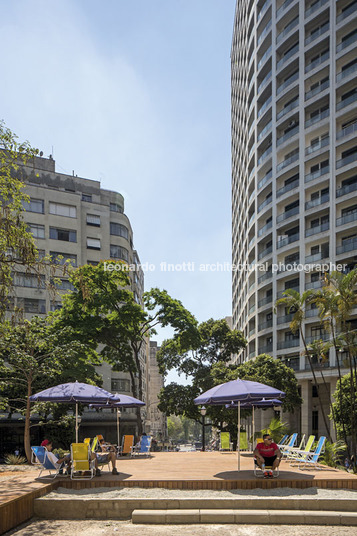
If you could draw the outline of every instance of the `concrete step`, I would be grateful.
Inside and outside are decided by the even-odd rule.
[[[333,511],[325,512],[320,511],[264,510],[211,509],[167,509],[165,510],[134,510],[132,514],[132,522],[135,524],[255,524],[262,524],[266,525],[270,524],[299,525],[326,525],[333,526],[337,525],[352,526],[357,526],[357,513]]]
[[[333,511],[344,512],[357,512],[357,499],[293,498],[286,497],[254,498],[246,498],[242,496],[231,498],[200,498],[196,497],[188,498],[132,498],[112,498],[76,497],[63,495],[62,497],[54,498],[46,496],[34,500],[34,512],[38,517],[50,519],[129,519],[135,510],[142,511],[211,511],[215,510],[226,511],[250,511],[253,517],[257,511],[292,511],[296,512],[313,510],[322,513]]]

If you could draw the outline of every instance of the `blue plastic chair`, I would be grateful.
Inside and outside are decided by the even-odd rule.
[[[318,466],[318,460],[320,456],[324,451],[324,448],[326,440],[326,436],[321,436],[316,447],[315,451],[308,453],[302,454],[302,457],[298,460],[299,462],[298,468],[300,469],[302,465],[305,468],[310,467],[321,470],[323,468]]]
[[[31,463],[42,468],[38,476],[39,478],[44,470],[49,471],[49,476],[52,478],[54,478],[59,474],[60,466],[57,467],[53,465],[52,461],[47,457],[47,451],[45,448],[46,447],[38,446],[31,447],[32,455]],[[52,475],[51,471],[55,471],[55,475]]]

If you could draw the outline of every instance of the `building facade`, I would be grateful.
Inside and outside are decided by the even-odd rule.
[[[59,173],[55,170],[55,161],[51,158],[36,157],[33,164],[21,168],[21,177],[26,185],[25,191],[30,197],[30,201],[25,207],[24,217],[34,237],[38,248],[42,254],[50,254],[53,259],[60,256],[58,263],[63,264],[68,258],[74,267],[89,264],[96,265],[101,260],[107,259],[120,260],[137,265],[137,270],[130,272],[131,286],[136,302],[142,305],[142,296],[144,289],[144,277],[138,254],[133,245],[133,231],[129,220],[124,211],[124,197],[116,192],[102,189],[97,181]],[[68,278],[59,274],[61,281],[58,293],[54,300],[37,277],[27,273],[16,272],[14,276],[15,296],[12,306],[18,306],[23,309],[25,318],[30,318],[34,315],[42,315],[61,307],[61,298],[67,292],[73,290]],[[116,412],[91,410],[87,409],[82,416],[80,431],[82,437],[91,436],[100,433],[108,440],[116,442]],[[131,395],[132,388],[129,374],[113,371],[109,364],[104,363],[96,369],[103,379],[103,388],[114,393],[118,392]],[[121,434],[130,433],[137,435],[135,409],[127,408],[121,410]],[[144,402],[148,401],[147,369],[148,365],[146,342],[141,350]],[[0,416],[2,427],[6,421],[6,414]],[[20,436],[15,444],[22,444]]]
[[[233,327],[243,331],[248,340],[247,349],[237,358],[244,361],[265,352],[280,359],[295,370],[304,402],[300,412],[291,417],[294,425],[303,433],[324,434],[324,430],[309,365],[303,354],[303,346],[299,336],[294,336],[289,329],[290,315],[281,306],[274,315],[274,304],[286,288],[293,288],[299,291],[321,288],[325,265],[344,264],[346,271],[356,265],[357,253],[357,0],[238,0],[236,7],[231,57],[232,125],[232,249],[233,263],[239,267],[233,274]],[[328,340],[331,336],[321,328],[316,309],[308,307],[304,324],[304,333],[308,343],[317,339]],[[335,390],[337,375],[335,352],[331,349],[326,363],[315,363],[317,370],[323,369],[331,394]],[[304,269],[305,263],[313,268]],[[255,265],[250,271],[247,265]]]
[[[156,341],[150,341],[148,348],[149,355],[148,358],[148,377],[147,381],[148,385],[148,403],[145,412],[146,419],[145,424],[145,430],[160,442],[165,440],[167,437],[167,420],[166,415],[161,412],[158,408],[159,400],[158,396],[160,391],[164,386],[164,379],[162,374],[160,374],[156,357],[157,353],[160,349]]]

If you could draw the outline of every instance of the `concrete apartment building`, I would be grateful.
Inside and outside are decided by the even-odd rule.
[[[21,175],[26,185],[26,193],[31,197],[23,216],[36,240],[36,245],[43,254],[49,254],[54,258],[60,255],[64,258],[58,261],[61,265],[66,259],[70,259],[73,265],[96,264],[102,259],[119,259],[138,266],[138,270],[130,272],[132,289],[136,302],[142,305],[142,296],[144,289],[144,276],[138,255],[133,245],[133,231],[129,220],[124,211],[124,197],[116,192],[102,189],[97,181],[59,173],[55,170],[55,161],[51,159],[36,157],[33,164],[21,169]],[[73,289],[68,278],[61,276],[60,294],[52,301],[48,292],[31,274],[14,273],[15,291],[14,304],[23,308],[25,317],[30,318],[34,315],[43,315],[61,306],[61,295]],[[82,417],[81,434],[88,437],[101,432],[109,440],[116,441],[116,433],[115,429],[116,413],[106,410],[101,412],[87,409]],[[126,373],[113,372],[109,364],[104,363],[97,369],[103,378],[103,389],[132,395],[130,375]],[[121,433],[136,433],[136,422],[135,409],[123,409],[120,423]],[[141,356],[143,371],[143,390],[145,403],[149,400],[147,377],[150,372],[146,344],[142,348]],[[2,414],[0,423],[3,427],[6,416]]]
[[[146,417],[145,426],[145,430],[148,434],[149,432],[160,441],[167,438],[167,420],[166,415],[159,411],[158,406],[159,400],[158,395],[160,391],[164,386],[164,380],[163,375],[160,374],[156,357],[157,353],[160,349],[156,341],[150,341],[148,348],[149,355],[148,358],[148,377],[147,381],[148,387],[148,402],[145,411]]]
[[[282,306],[274,315],[274,304],[285,289],[293,288],[299,291],[322,288],[320,263],[346,264],[348,269],[356,265],[357,255],[357,0],[238,0],[236,7],[231,57],[232,127],[232,244],[234,265],[260,264],[265,266],[265,271],[240,269],[233,273],[233,327],[243,331],[248,340],[248,347],[237,359],[246,360],[262,353],[267,353],[281,360],[296,372],[304,402],[301,411],[290,417],[292,425],[303,433],[324,434],[324,430],[309,365],[303,354],[302,341],[289,330],[290,317]],[[318,323],[317,309],[308,308],[304,325],[305,336],[308,343],[316,339],[328,340],[330,336]],[[331,348],[327,363],[314,363],[318,371],[322,368],[332,394],[335,390],[337,375],[335,352]],[[280,263],[285,264],[314,264],[312,272],[297,269],[287,270],[275,267]]]

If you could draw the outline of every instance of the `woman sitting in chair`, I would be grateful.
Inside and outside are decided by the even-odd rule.
[[[265,477],[273,477],[273,471],[278,468],[282,457],[281,453],[277,444],[273,440],[269,434],[263,434],[263,442],[257,444],[253,454],[256,456],[256,461],[258,465],[262,470]],[[266,467],[271,467],[271,470],[266,470]]]

